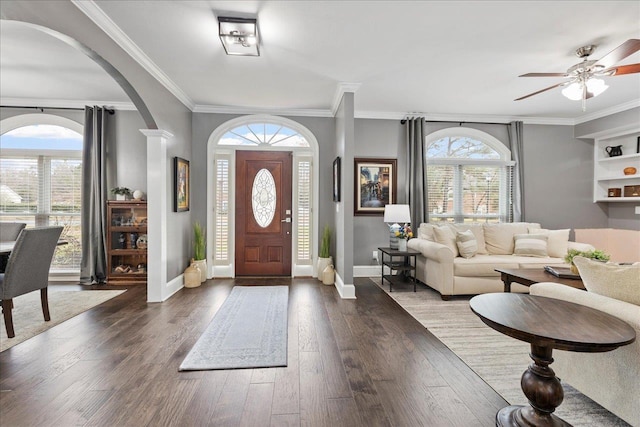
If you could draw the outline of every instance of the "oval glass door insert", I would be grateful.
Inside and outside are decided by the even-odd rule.
[[[276,188],[274,179],[272,175],[268,170],[263,168],[255,176],[252,188],[252,207],[254,218],[260,227],[265,228],[270,225],[275,215],[276,203]]]

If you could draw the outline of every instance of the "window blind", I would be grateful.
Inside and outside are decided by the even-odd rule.
[[[297,201],[297,257],[298,261],[311,261],[311,202],[311,161],[298,161],[298,180],[297,184],[298,188]]]
[[[229,235],[229,160],[224,158],[220,158],[216,160],[216,189],[215,212],[215,246],[214,257],[215,261],[228,261]]]

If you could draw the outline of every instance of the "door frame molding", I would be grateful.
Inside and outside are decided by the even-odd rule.
[[[312,162],[312,223],[311,264],[298,264],[296,255],[297,247],[297,229],[293,230],[292,237],[291,254],[292,264],[291,271],[292,277],[301,276],[311,276],[316,277],[315,265],[317,260],[317,249],[319,222],[319,146],[316,138],[311,131],[296,121],[279,116],[259,114],[240,117],[224,122],[215,129],[208,138],[207,149],[207,252],[208,267],[207,277],[235,277],[235,237],[230,237],[228,251],[229,261],[227,265],[214,264],[215,231],[214,226],[215,191],[214,178],[216,154],[229,154],[229,207],[230,215],[229,229],[230,236],[235,236],[235,152],[239,150],[263,151],[285,151],[293,153],[292,201],[293,212],[297,212],[297,191],[296,161],[301,157],[310,157]],[[280,125],[294,130],[304,137],[309,143],[310,147],[235,146],[218,144],[223,135],[236,127],[254,123],[266,123]]]

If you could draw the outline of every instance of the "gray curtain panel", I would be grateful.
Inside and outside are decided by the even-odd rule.
[[[82,182],[82,207],[81,220],[82,240],[81,283],[86,284],[100,284],[105,283],[107,270],[106,255],[106,219],[107,181],[105,135],[105,127],[108,114],[106,110],[97,106],[92,107],[86,106],[85,111]]]
[[[513,172],[512,198],[513,202],[512,207],[512,220],[515,222],[525,221],[524,190],[523,146],[523,121],[514,121],[509,124],[508,129],[509,141],[511,153],[511,157],[515,164]]]
[[[406,142],[408,166],[406,170],[406,200],[410,207],[411,221],[414,230],[414,234],[420,224],[424,222],[428,222],[428,215],[427,208],[428,204],[427,195],[427,183],[425,151],[425,135],[426,121],[424,117],[407,119],[407,137]]]

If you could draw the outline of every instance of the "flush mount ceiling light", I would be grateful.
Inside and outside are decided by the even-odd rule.
[[[219,35],[225,51],[228,55],[251,56],[260,56],[259,45],[259,39],[256,19],[244,18],[218,17],[219,27]]]

